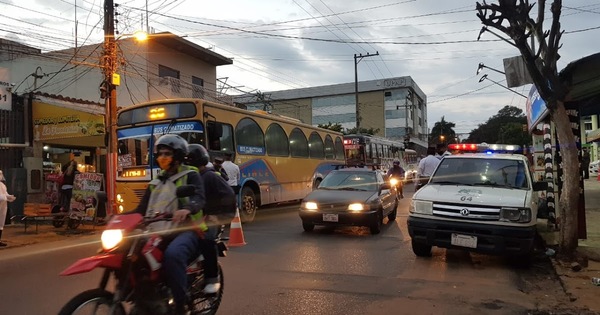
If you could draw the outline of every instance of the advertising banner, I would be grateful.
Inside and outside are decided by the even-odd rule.
[[[535,85],[533,85],[528,95],[526,106],[526,113],[528,125],[529,132],[532,132],[539,123],[546,117],[549,112],[546,106],[546,102],[540,96]]]
[[[96,115],[63,107],[51,105],[34,100],[32,114],[34,130],[34,140],[38,141],[42,140],[59,139],[78,137],[103,135],[105,132],[104,117],[101,115]]]
[[[70,215],[80,218],[82,220],[94,220],[96,213],[96,206],[97,202],[95,193],[101,190],[103,181],[103,174],[99,173],[81,173],[75,175],[71,201],[70,204]]]

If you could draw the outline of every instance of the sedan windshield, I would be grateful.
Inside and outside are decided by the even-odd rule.
[[[515,160],[491,158],[487,159],[473,158],[454,158],[442,160],[437,170],[431,179],[430,183],[445,185],[487,186],[494,187],[527,189],[529,186],[526,174],[526,168],[523,161]]]
[[[319,189],[340,190],[351,190],[372,191],[376,191],[378,187],[376,176],[374,173],[360,172],[361,173],[341,172],[337,172],[333,171],[328,174],[319,185]]]

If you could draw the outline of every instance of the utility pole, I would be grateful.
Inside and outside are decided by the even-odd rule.
[[[358,63],[362,60],[362,58],[374,56],[379,56],[378,52],[374,53],[376,54],[371,54],[367,53],[366,55],[358,54],[360,55],[354,54],[354,58],[355,82],[355,97],[356,119],[356,127],[357,133],[359,133],[360,125],[359,107],[358,92],[358,78],[357,67]]]
[[[105,0],[104,7],[104,46],[103,63],[104,79],[102,87],[104,94],[106,110],[105,117],[107,140],[106,171],[106,175],[107,209],[107,215],[116,213],[116,194],[117,154],[116,123],[117,102],[116,85],[119,85],[120,78],[116,71],[116,45],[115,41],[114,0]]]

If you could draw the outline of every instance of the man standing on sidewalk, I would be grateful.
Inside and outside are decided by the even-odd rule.
[[[1,241],[1,238],[5,223],[8,209],[7,203],[13,201],[17,198],[7,192],[7,188],[5,184],[5,179],[2,171],[0,169],[0,247],[5,247],[8,245]]]
[[[590,158],[590,154],[588,148],[583,148],[583,151],[581,165],[583,172],[584,179],[589,179],[589,172]]]

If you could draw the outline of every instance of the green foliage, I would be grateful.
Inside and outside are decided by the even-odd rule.
[[[455,123],[445,121],[445,117],[443,115],[440,121],[435,123],[430,133],[429,138],[429,144],[431,145],[441,143],[456,143],[456,134],[453,128],[456,126]]]
[[[360,134],[375,135],[381,130],[378,128],[368,128],[370,129],[362,128],[358,128],[358,130],[355,126],[354,128],[350,128],[346,129],[347,130],[343,132],[345,135],[350,134]]]
[[[497,114],[491,117],[484,123],[479,125],[476,129],[472,130],[466,142],[477,143],[485,142],[488,143],[500,143],[522,145],[530,145],[532,140],[527,131],[522,128],[528,123],[525,115],[522,110],[517,107],[508,105],[499,110]]]
[[[318,127],[321,128],[327,129],[338,132],[343,132],[343,128],[341,124],[340,123],[336,123],[328,122],[328,124],[318,124]]]

